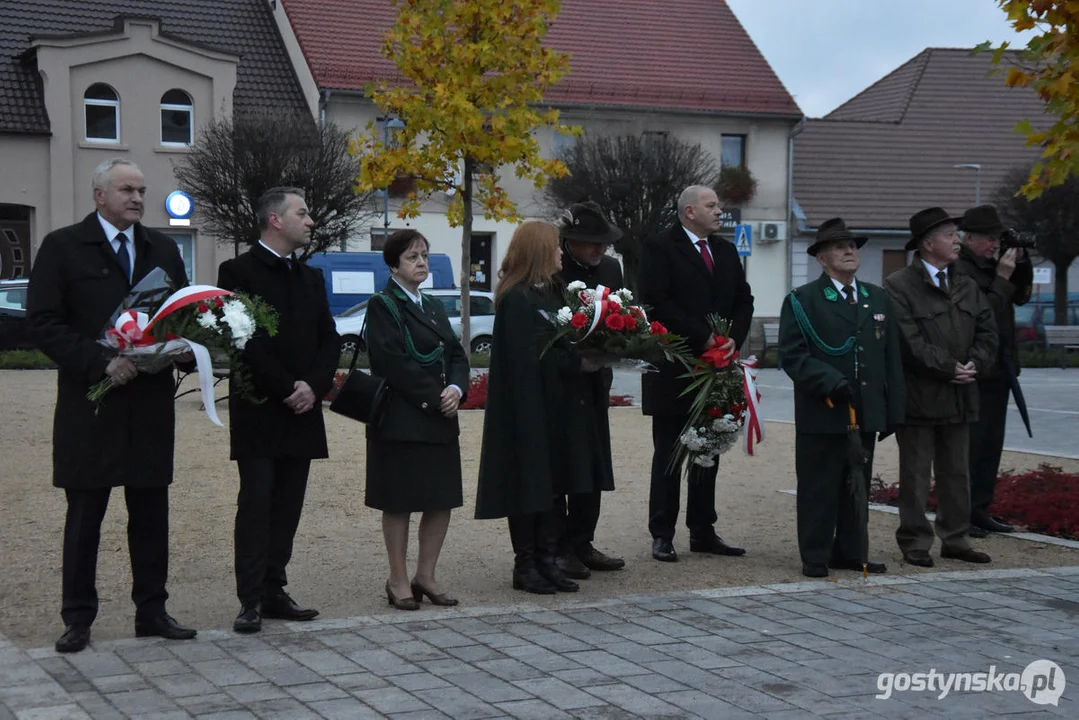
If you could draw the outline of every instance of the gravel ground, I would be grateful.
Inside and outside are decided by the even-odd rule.
[[[617,491],[605,495],[596,546],[627,558],[625,571],[599,574],[581,584],[580,599],[681,589],[803,581],[796,547],[794,497],[778,491],[794,488],[793,425],[767,424],[768,437],[754,458],[735,450],[722,459],[717,491],[718,533],[730,542],[747,546],[747,555],[738,559],[690,554],[686,529],[680,526],[675,542],[682,561],[673,565],[652,560],[646,523],[651,446],[649,421],[635,408],[612,410],[611,419]],[[56,379],[53,371],[0,371],[0,403],[5,411],[0,443],[0,630],[21,647],[49,646],[62,631],[59,611],[64,494],[51,486],[51,427]],[[363,506],[364,446],[362,426],[327,412],[331,459],[314,463],[290,572],[289,590],[299,602],[321,609],[323,619],[390,612],[381,591],[387,574],[379,514]],[[170,612],[184,623],[205,629],[229,627],[238,609],[232,574],[232,527],[238,482],[234,464],[228,460],[228,431],[213,426],[201,412],[197,393],[177,400],[176,480],[171,491],[171,535]],[[440,581],[467,606],[521,602],[552,603],[566,598],[525,595],[510,589],[511,552],[505,522],[472,520],[483,414],[479,411],[462,412],[465,505],[453,518],[439,569]],[[117,492],[103,525],[97,584],[102,606],[94,630],[96,640],[131,637],[133,624],[124,504]],[[998,536],[974,542],[994,557],[994,568],[1059,566],[1079,563],[1079,553],[1059,547]],[[894,539],[896,516],[871,513],[871,557],[888,562],[890,573],[933,572],[901,565]],[[876,471],[892,482],[897,475],[897,452],[893,438],[878,447]],[[1046,461],[1045,457],[1006,452],[1002,468],[1027,469]],[[965,563],[938,560],[937,570],[971,569]],[[1077,473],[1079,460],[1059,460],[1055,463]],[[227,424],[227,406],[217,405]]]

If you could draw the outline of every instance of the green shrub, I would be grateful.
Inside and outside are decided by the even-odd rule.
[[[0,352],[0,369],[48,369],[57,367],[44,353],[37,350],[11,350]]]
[[[1079,352],[1066,350],[1062,348],[1055,348],[1048,350],[1041,348],[1025,348],[1019,350],[1019,361],[1020,367],[1035,368],[1059,368],[1063,366],[1073,368],[1079,367]]]

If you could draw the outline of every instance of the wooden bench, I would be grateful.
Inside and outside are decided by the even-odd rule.
[[[1047,354],[1053,348],[1059,348],[1061,352],[1061,367],[1066,369],[1066,353],[1070,350],[1079,350],[1079,325],[1066,326],[1046,325],[1044,329],[1045,333],[1045,349]]]
[[[763,323],[762,325],[764,340],[761,355],[763,359],[767,354],[770,349],[775,348],[777,357],[777,368],[780,367],[778,346],[779,342],[779,323]]]

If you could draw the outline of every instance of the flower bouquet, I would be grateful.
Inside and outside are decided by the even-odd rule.
[[[759,393],[756,388],[757,361],[755,357],[739,360],[737,350],[723,350],[729,336],[730,324],[728,320],[712,315],[707,318],[716,343],[696,361],[690,372],[683,376],[691,380],[683,395],[695,393],[689,420],[679,439],[679,443],[672,459],[672,467],[678,468],[686,461],[702,467],[713,467],[718,457],[728,451],[737,443],[739,430],[745,430],[744,440],[746,452],[752,456],[754,442],[763,442],[764,435],[759,416]]]
[[[167,277],[157,268],[127,296],[115,313],[100,342],[130,360],[140,372],[153,373],[166,369],[186,352],[194,355],[199,373],[204,407],[211,420],[220,425],[213,403],[211,353],[229,359],[234,369],[230,377],[230,391],[241,396],[256,399],[248,370],[240,358],[240,354],[253,334],[261,328],[271,335],[276,333],[277,313],[260,299],[206,285],[189,286],[169,295]],[[99,406],[116,385],[110,376],[90,387],[87,398]]]
[[[545,351],[561,338],[567,338],[581,357],[594,360],[605,366],[612,367],[616,366],[647,371],[655,370],[655,365],[665,360],[679,360],[686,364],[689,354],[684,339],[671,333],[659,322],[650,322],[643,307],[632,304],[633,296],[629,289],[612,290],[601,285],[589,290],[583,282],[575,281],[567,286],[566,303],[553,317],[549,317],[556,330]]]

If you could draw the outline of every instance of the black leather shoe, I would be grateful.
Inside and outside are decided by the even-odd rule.
[[[148,637],[159,636],[167,639],[178,640],[194,639],[198,632],[194,629],[181,626],[174,618],[165,613],[146,619],[135,619],[135,637]]]
[[[924,550],[911,550],[903,553],[904,561],[908,564],[916,566],[929,568],[934,566],[934,562],[928,551]]]
[[[827,577],[829,573],[827,565],[814,563],[802,563],[802,574],[807,577],[816,578]]]
[[[671,541],[663,538],[654,538],[652,548],[652,555],[654,559],[665,562],[678,562],[678,557]]]
[[[988,537],[989,533],[987,530],[974,524],[971,524],[968,530],[969,537],[977,539],[982,539]]]
[[[954,559],[966,562],[983,564],[992,562],[988,554],[969,548],[959,550],[955,550],[947,548],[942,548],[941,553],[941,557],[947,559]]]
[[[580,588],[579,584],[567,578],[552,559],[548,558],[541,561],[537,561],[537,569],[540,575],[546,579],[557,591],[564,592],[576,592]]]
[[[741,547],[729,545],[723,541],[723,539],[714,534],[708,537],[695,539],[691,537],[690,544],[690,548],[692,552],[696,552],[730,556],[740,556],[745,554],[745,549]]]
[[[261,615],[266,618],[300,621],[306,621],[314,619],[320,612],[315,609],[301,608],[287,593],[281,591],[275,594],[263,597]]]
[[[55,650],[59,653],[71,653],[78,652],[86,648],[89,644],[91,632],[90,626],[73,624],[67,627],[66,632],[55,642]]]
[[[861,572],[863,569],[862,562],[853,560],[838,560],[829,562],[828,567],[835,569],[856,571]],[[867,572],[871,574],[881,574],[885,573],[887,569],[885,563],[879,562],[869,561],[866,566]]]
[[[234,621],[233,626],[234,631],[240,633],[254,633],[259,632],[262,628],[261,603],[256,603],[252,605],[244,605],[239,614]]]
[[[576,579],[588,579],[591,574],[590,569],[584,565],[580,559],[573,553],[567,553],[556,558],[556,564],[566,577]]]
[[[594,571],[613,571],[621,569],[626,565],[624,559],[609,556],[597,550],[593,547],[590,547],[586,550],[578,551],[576,554],[582,564],[587,568]]]
[[[1007,533],[1011,533],[1015,531],[1014,526],[1002,522],[996,518],[986,515],[976,515],[971,518],[972,529],[976,527],[987,532]]]
[[[512,587],[516,590],[521,590],[535,594],[543,594],[548,595],[557,593],[557,589],[533,567],[525,569],[520,569],[514,568],[512,576]]]

